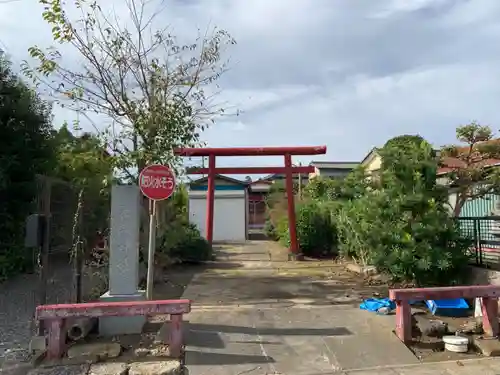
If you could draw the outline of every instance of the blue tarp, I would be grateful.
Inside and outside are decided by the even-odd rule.
[[[361,309],[369,311],[376,312],[381,308],[386,307],[392,310],[396,308],[395,302],[387,298],[380,299],[370,298],[370,299],[363,300],[365,301],[360,305],[360,309]]]

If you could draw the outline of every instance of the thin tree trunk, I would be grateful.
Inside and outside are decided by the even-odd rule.
[[[459,217],[463,207],[465,203],[465,201],[461,196],[457,194],[457,200],[453,211],[455,217]]]

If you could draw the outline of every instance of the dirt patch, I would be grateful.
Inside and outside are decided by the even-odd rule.
[[[413,339],[411,343],[407,345],[417,358],[423,362],[435,362],[453,360],[459,360],[472,359],[483,356],[472,343],[472,339],[467,353],[456,353],[445,350],[442,338],[443,334],[429,336],[421,333],[414,326],[413,335]],[[446,324],[448,328],[444,335],[454,335],[457,330],[473,320],[473,310],[465,317],[456,317],[438,316],[432,315],[430,311],[423,304],[416,307],[412,308],[412,313],[418,315],[419,320],[433,321],[437,320]]]
[[[196,275],[207,270],[211,266],[204,264],[197,265],[175,265],[163,270],[163,274],[159,281],[154,286],[154,298],[159,300],[166,299],[176,299],[182,296],[186,288],[192,281],[195,276]]]

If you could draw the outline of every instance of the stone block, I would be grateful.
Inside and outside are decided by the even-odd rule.
[[[180,375],[182,372],[182,367],[179,360],[169,360],[167,361],[143,362],[136,362],[131,364],[129,370],[129,375]]]
[[[113,186],[111,200],[111,217],[110,222],[111,226],[110,243],[109,274],[109,293],[112,295],[124,295],[136,293],[139,281],[139,245],[141,209],[139,188],[135,185],[125,185],[123,186]]]
[[[96,358],[100,360],[108,358],[115,358],[119,356],[121,352],[121,347],[119,343],[113,342],[105,343],[107,342],[98,342],[96,343],[92,343],[76,344],[72,346],[68,349],[67,356],[69,359],[86,358]]]
[[[353,263],[349,263],[345,266],[349,271],[360,274],[366,276],[374,276],[378,274],[378,272],[375,266],[364,266],[357,264]]]
[[[486,339],[482,339],[481,336],[473,336],[472,342],[476,347],[483,355],[487,357],[496,356],[500,356],[500,341],[496,338]]]
[[[104,336],[112,336],[124,334],[140,334],[147,320],[147,316],[126,316],[124,317],[103,317],[99,318],[99,335]],[[128,295],[112,295],[108,292],[100,297],[100,302],[112,302],[135,301],[141,301],[146,299],[145,295],[145,291],[138,291],[134,294]]]
[[[88,375],[126,375],[128,371],[128,366],[124,363],[100,363],[91,365]]]

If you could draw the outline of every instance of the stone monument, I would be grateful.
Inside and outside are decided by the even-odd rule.
[[[111,204],[111,217],[110,221],[111,231],[110,235],[109,274],[109,290],[100,297],[101,301],[112,302],[145,300],[145,291],[138,290],[139,276],[139,246],[141,207],[141,195],[139,187],[135,185],[116,185],[112,187]],[[103,317],[99,319],[99,335],[108,336],[122,334],[132,334],[141,333],[146,320],[142,315],[135,317]]]

